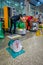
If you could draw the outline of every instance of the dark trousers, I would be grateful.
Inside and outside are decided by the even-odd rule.
[[[14,35],[16,32],[16,21],[12,21],[11,19],[11,22],[10,33],[12,33],[12,27],[14,23]]]

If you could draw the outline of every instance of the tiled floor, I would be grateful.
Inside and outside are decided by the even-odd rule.
[[[8,43],[8,39],[6,37],[3,41],[2,39],[2,45],[0,42],[0,65],[43,65],[43,36],[36,37],[34,34],[30,33],[29,33],[23,38],[21,39],[23,40],[20,39],[25,50],[25,53],[21,55],[14,59],[15,58],[12,58],[6,50],[6,47]]]

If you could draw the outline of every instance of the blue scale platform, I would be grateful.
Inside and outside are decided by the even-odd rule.
[[[20,55],[26,52],[25,51],[23,48],[21,51],[17,52],[15,52],[8,47],[7,49],[6,47],[6,49],[13,58],[15,58]]]

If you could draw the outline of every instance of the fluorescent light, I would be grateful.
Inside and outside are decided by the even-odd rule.
[[[15,6],[18,6],[18,3],[16,1]]]
[[[37,2],[36,6],[39,6],[40,4],[40,2]]]
[[[36,3],[39,5],[40,5],[40,2]]]
[[[8,3],[12,3],[10,1],[6,1]]]
[[[19,3],[22,5],[23,3],[24,2]]]

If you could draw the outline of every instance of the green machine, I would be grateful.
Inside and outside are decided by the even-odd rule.
[[[20,34],[24,34],[22,35],[26,34],[26,26],[24,22],[20,21],[18,21],[20,22],[16,24],[17,26],[17,33]]]
[[[23,29],[26,27],[24,22],[20,21],[18,27],[18,28]]]
[[[3,23],[1,19],[0,20],[0,38],[4,38],[4,33],[2,27]]]

